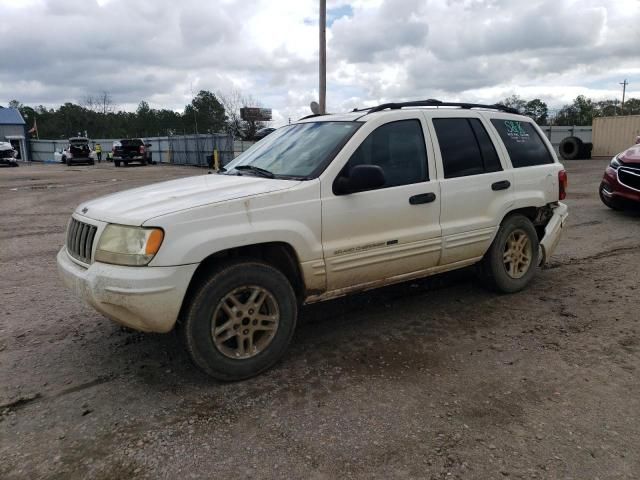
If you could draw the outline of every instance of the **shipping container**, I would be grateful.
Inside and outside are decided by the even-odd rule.
[[[593,147],[592,156],[596,157],[603,156],[610,157],[623,151],[635,143],[637,137],[640,136],[640,115],[635,115],[631,116],[597,117],[593,119]]]

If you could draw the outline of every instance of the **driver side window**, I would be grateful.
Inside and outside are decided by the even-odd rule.
[[[340,175],[348,177],[351,169],[358,165],[375,165],[382,168],[385,178],[385,184],[380,188],[386,188],[428,181],[428,167],[426,149],[422,126],[418,119],[391,122],[377,128],[364,140],[348,161]]]

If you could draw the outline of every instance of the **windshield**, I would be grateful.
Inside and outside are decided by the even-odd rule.
[[[279,128],[225,166],[228,174],[255,174],[258,169],[265,170],[277,177],[307,178],[318,175],[327,164],[359,127],[362,123],[354,122],[315,122],[296,124]]]
[[[129,147],[133,146],[135,147],[142,146],[144,142],[140,139],[123,139],[119,142],[121,146],[125,147]]]

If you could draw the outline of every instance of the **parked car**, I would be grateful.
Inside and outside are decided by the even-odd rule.
[[[605,170],[603,178],[599,188],[599,192],[601,200],[607,207],[618,210],[630,207],[640,207],[640,144],[636,144],[623,152],[615,156]]]
[[[136,162],[144,166],[152,162],[152,154],[149,149],[152,144],[146,143],[140,138],[135,138],[133,139],[123,139],[118,142],[114,142],[112,153],[112,159],[116,167],[120,167],[121,164],[128,167],[129,163]]]
[[[17,168],[18,164],[16,160],[17,152],[13,147],[10,142],[0,142],[0,165],[4,165]]]
[[[260,140],[264,138],[268,135],[272,133],[276,130],[275,128],[267,127],[257,130],[253,138],[255,141]]]
[[[568,214],[565,199],[567,176],[547,138],[532,120],[505,107],[431,101],[394,103],[346,114],[311,116],[278,130],[228,164],[224,173],[173,180],[117,193],[80,204],[71,217],[64,246],[56,257],[64,283],[99,311],[119,323],[141,331],[167,332],[177,327],[195,364],[208,374],[222,380],[241,380],[266,370],[283,356],[295,329],[299,306],[476,264],[485,284],[502,293],[516,292],[526,287],[557,245]]]
[[[69,143],[62,152],[61,157],[61,162],[66,164],[67,166],[71,166],[74,164],[82,163],[92,165],[95,163],[95,154],[92,150],[89,143],[89,139],[84,137],[73,137],[69,139]]]

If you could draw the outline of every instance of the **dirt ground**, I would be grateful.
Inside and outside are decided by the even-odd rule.
[[[0,478],[65,478],[121,479],[136,478],[365,478],[486,479],[490,478],[637,479],[640,475],[640,214],[613,212],[599,203],[597,189],[606,160],[568,162],[570,223],[554,258],[525,292],[501,296],[485,290],[467,270],[304,308],[293,344],[282,364],[255,379],[226,385],[207,378],[193,367],[175,335],[142,334],[121,329],[72,296],[58,279],[55,260],[70,213],[79,202],[104,194],[162,180],[203,173],[199,170],[165,166],[119,169],[103,164],[95,167],[31,166],[0,170]]]

